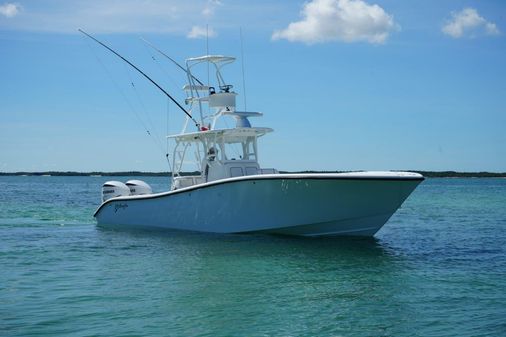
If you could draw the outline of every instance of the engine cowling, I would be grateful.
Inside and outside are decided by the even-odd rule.
[[[152,192],[152,188],[146,182],[139,180],[130,180],[126,182],[126,186],[129,188],[130,195],[142,195],[151,194]]]
[[[109,199],[120,196],[126,196],[130,195],[130,191],[129,187],[125,184],[121,182],[117,181],[108,181],[103,184],[102,189],[102,202],[103,202]]]

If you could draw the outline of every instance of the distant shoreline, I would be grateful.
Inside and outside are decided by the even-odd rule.
[[[134,171],[112,172],[87,172],[65,171],[56,171],[26,172],[0,172],[0,176],[171,176],[171,172],[148,172]],[[470,178],[506,178],[506,172],[499,173],[495,172],[467,172],[445,171],[429,171],[409,170],[407,171],[419,173],[428,178],[447,178],[451,177]],[[280,171],[280,173],[336,173],[351,172],[349,171],[296,171],[292,172],[286,171]],[[182,174],[185,175],[195,174],[198,172],[188,172]]]

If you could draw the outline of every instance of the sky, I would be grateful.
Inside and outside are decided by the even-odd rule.
[[[276,131],[259,139],[259,159],[261,167],[274,167],[280,170],[438,170],[506,172],[506,2],[498,0],[462,1],[329,0],[290,1],[166,0],[89,0],[83,1],[45,0],[0,0],[0,172],[33,171],[167,171],[165,135],[181,132],[184,114],[151,84],[115,56],[76,30],[80,28],[95,36],[141,68],[182,103],[185,97],[181,89],[187,79],[182,71],[148,47],[139,37],[145,38],[183,65],[185,59],[210,53],[237,56],[237,62],[224,68],[224,75],[238,93],[238,106],[243,107],[245,93],[248,110],[264,112],[263,118],[251,118],[252,125],[271,127]]]

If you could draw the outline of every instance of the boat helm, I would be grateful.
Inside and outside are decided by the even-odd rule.
[[[126,185],[129,189],[130,195],[141,195],[150,194],[152,193],[152,189],[146,182],[139,180],[130,180],[126,182]]]
[[[129,187],[125,184],[121,182],[117,181],[108,181],[102,185],[102,202],[104,202],[109,199],[120,196],[126,196],[130,195],[130,191]]]

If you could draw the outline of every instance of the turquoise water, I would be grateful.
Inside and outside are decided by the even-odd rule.
[[[423,182],[398,212],[373,239],[310,239],[275,236],[245,235],[215,235],[179,232],[119,231],[96,228],[92,215],[99,202],[101,185],[108,177],[0,177],[0,336],[7,336],[273,336],[506,336],[506,179],[429,179]],[[166,189],[167,179],[146,177],[146,181],[158,191]]]

